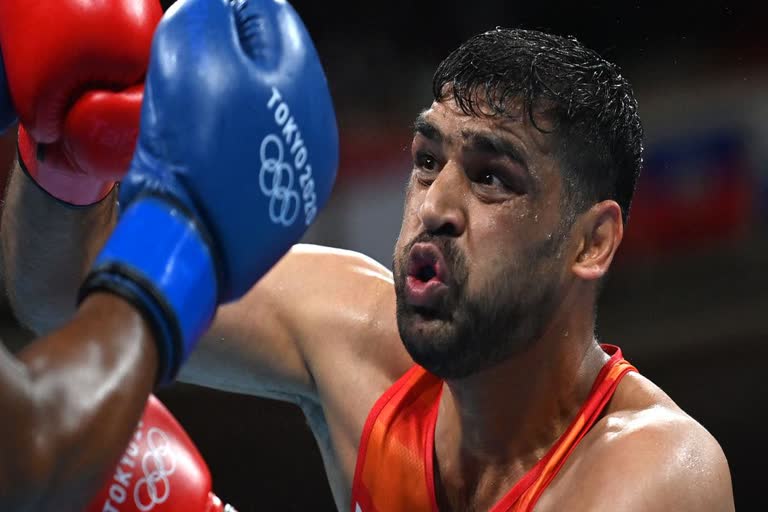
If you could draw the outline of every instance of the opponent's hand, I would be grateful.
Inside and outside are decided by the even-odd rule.
[[[163,12],[158,0],[118,0],[91,2],[64,0],[31,3],[24,0],[3,0],[0,4],[0,42],[5,58],[5,70],[13,103],[21,124],[19,132],[19,151],[22,167],[44,190],[65,203],[87,205],[98,201],[107,195],[114,185],[126,172],[135,147],[142,96],[142,82],[146,72],[153,32]]]
[[[211,474],[202,456],[186,433],[173,416],[156,397],[150,396],[146,409],[135,433],[126,451],[100,492],[87,508],[86,512],[199,512],[236,512],[234,508],[224,505],[211,491]]]
[[[338,161],[338,136],[333,106],[323,70],[305,26],[289,4],[276,0],[181,0],[168,11],[156,31],[144,99],[139,140],[129,174],[121,187],[121,218],[83,287],[83,295],[101,289],[120,294],[139,307],[154,327],[160,353],[160,381],[169,382],[210,322],[218,304],[241,297],[303,235],[330,194]]]

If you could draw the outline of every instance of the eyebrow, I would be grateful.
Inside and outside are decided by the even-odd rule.
[[[492,133],[482,133],[471,131],[462,131],[462,137],[469,142],[470,148],[475,151],[488,154],[492,156],[503,156],[523,166],[527,169],[527,163],[522,153],[516,145],[504,138],[498,136]]]
[[[491,156],[501,156],[521,165],[527,173],[529,173],[528,164],[523,152],[513,143],[508,140],[493,133],[470,131],[472,130],[464,130],[461,134],[463,139],[469,143],[469,148],[473,151],[479,152]],[[413,126],[415,134],[419,134],[436,143],[444,143],[445,137],[441,131],[436,126],[426,119],[424,112],[415,119]]]
[[[416,119],[413,126],[415,133],[420,134],[429,139],[435,142],[442,143],[444,138],[443,135],[438,128],[425,119],[424,114],[420,114]]]

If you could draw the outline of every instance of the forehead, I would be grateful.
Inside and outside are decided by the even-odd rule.
[[[510,140],[521,146],[529,157],[552,155],[555,148],[555,138],[553,133],[549,133],[552,129],[552,123],[542,112],[534,113],[535,125],[521,103],[517,102],[510,104],[505,115],[481,116],[465,113],[451,98],[446,100],[433,102],[429,108],[421,113],[417,118],[416,124],[425,122],[437,128],[442,136],[449,139],[449,142],[458,142],[469,139],[470,134],[481,133],[490,133]]]

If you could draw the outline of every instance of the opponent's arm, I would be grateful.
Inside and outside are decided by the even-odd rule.
[[[1,236],[0,239],[0,339],[9,346],[15,342],[23,343],[28,336],[29,330],[21,327],[15,316],[6,291]],[[6,194],[7,183],[9,179],[15,158],[16,139],[12,130],[7,130],[5,134],[0,131],[0,227],[2,222],[2,213],[5,203],[4,199]]]
[[[14,357],[0,346],[0,408],[4,415],[0,428],[0,510],[36,511],[61,510],[64,506],[78,508],[86,503],[125,447],[155,382],[158,365],[158,355],[153,336],[140,313],[123,300],[111,295],[94,294],[85,300],[72,321],[60,330],[34,342]],[[4,64],[0,57],[0,132],[13,122],[15,114],[6,85]],[[4,215],[3,228],[9,227],[8,215]],[[37,301],[47,296],[42,292]]]
[[[36,341],[14,357],[0,346],[0,410],[4,411],[0,427],[0,510],[33,511],[62,510],[63,503],[75,507],[84,505],[98,487],[127,444],[154,384],[158,361],[152,334],[139,312],[123,300],[109,294],[95,294],[82,304],[72,321],[58,331]]]
[[[74,314],[76,292],[92,259],[113,225],[116,211],[114,185],[127,172],[137,136],[144,80],[154,31],[163,11],[157,0],[120,0],[87,4],[70,0],[32,3],[16,0],[0,2],[0,48],[4,57],[0,66],[0,132],[12,123],[18,113],[18,160],[7,188],[2,227],[2,246],[7,293],[18,320],[39,335],[61,325]]]
[[[8,182],[0,234],[2,245],[5,283],[8,299],[18,321],[39,335],[51,331],[71,319],[76,310],[76,293],[93,259],[114,226],[117,210],[114,192],[96,204],[74,209],[51,197],[21,171],[16,163]]]

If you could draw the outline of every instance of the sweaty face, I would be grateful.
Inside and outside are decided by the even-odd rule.
[[[461,378],[492,366],[529,347],[544,331],[559,300],[559,287],[566,268],[560,251],[565,237],[560,216],[561,179],[550,136],[537,131],[526,115],[497,118],[484,118],[463,114],[452,101],[435,103],[417,118],[412,146],[413,166],[406,197],[403,222],[395,250],[394,265],[398,327],[406,348],[415,361],[441,378]],[[546,121],[536,121],[546,128]]]

